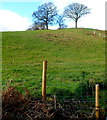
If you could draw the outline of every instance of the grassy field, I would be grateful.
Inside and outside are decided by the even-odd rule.
[[[83,98],[83,96],[87,96],[89,100],[90,93],[89,95],[90,88],[92,91],[91,95],[93,94],[94,96],[94,87],[95,83],[100,83],[101,85],[101,89],[104,89],[103,84],[104,86],[105,74],[105,46],[104,31],[102,31],[96,30],[96,34],[93,34],[95,30],[89,29],[85,29],[79,28],[81,29],[74,29],[52,30],[40,30],[34,31],[12,32],[3,32],[2,45],[2,54],[3,52],[2,59],[3,59],[2,66],[3,70],[2,77],[3,85],[4,89],[8,84],[16,85],[19,90],[23,91],[23,88],[27,88],[33,96],[40,96],[41,94],[42,69],[42,64],[44,59],[48,61],[47,80],[47,94],[56,94],[60,96],[64,96],[66,97],[71,96],[75,96],[75,95],[80,97]],[[101,33],[100,37],[99,33]]]

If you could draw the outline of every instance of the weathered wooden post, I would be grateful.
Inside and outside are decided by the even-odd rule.
[[[42,99],[45,100],[46,100],[46,78],[47,66],[47,61],[43,61],[43,67],[42,80]]]
[[[95,97],[95,104],[96,116],[96,120],[100,119],[99,118],[99,84],[96,84],[95,89],[96,94]]]
[[[101,35],[101,33],[99,33],[99,38]]]
[[[95,30],[93,34],[94,34],[95,36],[96,32]]]

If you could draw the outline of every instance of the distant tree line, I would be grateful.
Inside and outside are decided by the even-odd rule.
[[[28,30],[37,30],[44,29],[42,30],[47,29],[47,30],[49,29],[49,25],[57,24],[59,25],[59,29],[67,28],[67,25],[65,25],[65,19],[63,18],[69,18],[75,21],[75,28],[77,28],[77,23],[80,18],[85,15],[90,13],[90,9],[86,6],[82,4],[78,3],[74,3],[70,4],[67,6],[65,8],[62,15],[59,15],[58,12],[57,7],[51,2],[47,2],[49,3],[45,3],[38,7],[38,10],[33,12],[32,17],[33,15],[34,21],[33,25],[28,28]]]

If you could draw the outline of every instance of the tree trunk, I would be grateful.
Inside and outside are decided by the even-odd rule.
[[[48,31],[48,22],[46,22],[46,28]]]
[[[77,21],[79,20],[75,20],[75,28],[77,28]]]

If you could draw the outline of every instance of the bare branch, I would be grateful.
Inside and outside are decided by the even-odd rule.
[[[46,23],[45,24],[48,30],[48,25],[53,23],[56,15],[57,15],[57,9],[55,5],[51,2],[47,2],[49,3],[45,3],[38,7],[38,11],[35,11],[32,16],[34,17],[34,21],[35,20],[41,21]]]
[[[77,25],[78,19],[85,15],[90,13],[90,9],[86,6],[82,4],[78,3],[72,3],[74,4],[70,4],[65,8],[64,12],[64,16],[68,18],[70,18],[74,20],[76,25],[75,26],[77,29]]]

